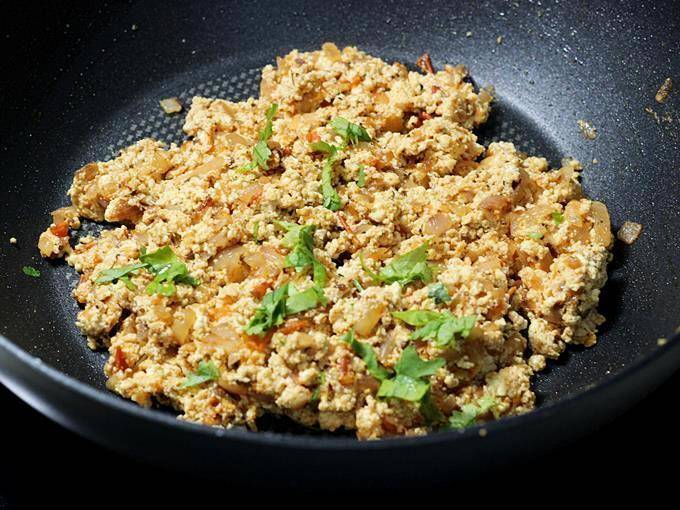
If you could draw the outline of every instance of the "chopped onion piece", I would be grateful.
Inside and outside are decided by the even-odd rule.
[[[617,233],[617,238],[621,241],[629,245],[633,244],[637,239],[641,233],[643,226],[638,223],[627,221],[625,221],[620,228]]]
[[[450,229],[453,225],[453,223],[448,215],[443,213],[437,213],[428,219],[423,228],[424,233],[427,235],[431,235],[438,236],[444,233]]]
[[[161,107],[166,114],[171,114],[180,112],[182,109],[182,105],[178,97],[173,97],[160,100],[159,103]]]
[[[379,322],[383,314],[385,306],[381,303],[368,307],[360,319],[355,323],[354,328],[355,332],[360,336],[365,337],[370,336]]]

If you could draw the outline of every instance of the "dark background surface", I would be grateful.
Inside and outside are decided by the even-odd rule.
[[[507,496],[513,501],[532,495],[530,500],[538,504],[570,500],[582,505],[591,504],[596,497],[603,497],[610,505],[615,499],[642,492],[647,502],[644,509],[658,497],[673,497],[678,485],[677,460],[680,456],[676,406],[680,385],[680,372],[673,377],[642,402],[611,424],[572,444],[563,446],[541,457],[471,480],[454,479],[431,487],[407,484],[386,493],[373,488],[369,479],[363,491],[344,489],[340,472],[337,484],[330,487],[311,486],[301,479],[297,488],[277,488],[231,484],[227,481],[208,481],[134,461],[93,444],[49,421],[0,386],[0,408],[2,412],[2,445],[0,469],[0,509],[35,508],[38,503],[47,502],[54,508],[99,508],[105,503],[121,508],[158,508],[165,504],[169,508],[233,508],[233,498],[246,496],[254,502],[272,499],[278,502],[287,497],[308,493],[308,503],[318,508],[320,503],[330,501],[324,492],[332,493],[332,502],[354,497],[358,503],[378,496],[384,503],[391,497],[405,498],[412,497],[420,503],[417,508],[435,509],[435,497],[441,496],[450,502],[446,508],[460,508],[463,501],[491,502]]]

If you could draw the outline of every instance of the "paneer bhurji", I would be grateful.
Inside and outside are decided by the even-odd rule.
[[[83,307],[76,321],[92,348],[106,348],[111,353],[105,368],[109,389],[143,406],[169,405],[184,419],[214,426],[255,426],[264,412],[285,415],[306,426],[330,430],[353,430],[360,439],[423,434],[437,429],[459,428],[531,410],[536,405],[530,378],[571,344],[593,345],[603,318],[596,310],[613,244],[607,207],[582,196],[578,161],[568,160],[552,171],[544,158],[525,155],[507,141],[481,146],[472,130],[487,120],[492,98],[487,90],[476,91],[462,66],[434,70],[428,58],[421,74],[400,63],[389,64],[356,49],[325,43],[318,52],[293,51],[262,70],[260,97],[240,102],[194,97],[183,127],[190,139],[179,145],[144,139],[125,149],[111,161],[89,163],[76,172],[69,193],[73,205],[54,212],[52,225],[40,236],[39,249],[44,257],[62,257],[82,275],[73,295]],[[118,225],[69,245],[69,230],[79,228],[81,218]]]

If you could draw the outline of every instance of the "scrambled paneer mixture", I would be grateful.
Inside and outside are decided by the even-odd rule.
[[[83,307],[76,322],[93,348],[105,346],[111,352],[106,368],[109,389],[146,407],[156,403],[174,407],[184,419],[211,425],[255,427],[262,413],[285,415],[304,425],[329,430],[353,430],[360,439],[424,434],[432,430],[462,427],[532,410],[535,400],[530,378],[571,344],[593,345],[603,318],[596,310],[612,242],[607,207],[582,196],[576,160],[550,171],[545,159],[520,153],[511,143],[478,144],[473,129],[487,119],[492,96],[475,90],[460,65],[435,72],[428,60],[423,73],[409,71],[402,63],[389,64],[349,46],[341,51],[329,42],[316,52],[293,51],[262,70],[260,98],[239,102],[195,97],[183,127],[191,139],[178,146],[145,139],[125,149],[112,161],[90,163],[76,172],[70,192],[72,206],[53,212],[54,222],[39,238],[42,256],[63,257],[82,275],[73,295]],[[81,218],[116,223],[118,227],[69,245],[69,229],[79,228]]]

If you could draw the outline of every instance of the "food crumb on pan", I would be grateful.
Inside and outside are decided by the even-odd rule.
[[[496,43],[499,45],[501,45],[503,41],[504,37],[501,35],[496,38]]]
[[[14,245],[17,244],[17,239],[14,237],[10,237],[9,242],[9,243]]]
[[[648,115],[654,119],[657,124],[660,123],[660,119],[658,115],[651,107],[648,106],[644,108],[644,110]]]
[[[617,239],[618,239],[626,244],[631,245],[636,241],[642,232],[643,226],[639,223],[628,221],[624,221],[624,222],[617,232]]]
[[[668,340],[668,339],[664,337],[661,337],[657,339],[657,345],[659,346],[663,346],[667,344]]]
[[[160,106],[166,114],[170,114],[179,113],[183,108],[182,104],[179,99],[180,98],[174,97],[163,99],[159,101]]]
[[[488,430],[485,428],[480,428],[478,432],[479,436],[482,437],[486,437],[488,434]]]
[[[183,123],[188,140],[168,147],[153,139],[140,140],[109,161],[91,162],[75,172],[69,195],[73,206],[54,211],[52,225],[39,237],[39,251],[46,258],[62,257],[82,275],[73,295],[82,307],[75,321],[91,346],[108,349],[107,388],[143,406],[169,405],[185,420],[216,426],[257,428],[257,419],[265,414],[284,415],[307,427],[352,431],[361,439],[422,435],[437,429],[461,428],[531,411],[537,404],[531,378],[571,345],[594,346],[603,317],[597,310],[613,242],[608,207],[585,196],[580,183],[581,164],[570,158],[552,170],[545,158],[524,154],[508,141],[481,145],[473,131],[487,121],[493,94],[474,87],[464,66],[444,66],[413,73],[403,63],[388,63],[355,48],[325,44],[316,52],[293,51],[262,70],[259,97],[240,102],[195,96]],[[69,231],[80,226],[79,217],[116,225],[95,236],[84,236],[71,248]]]
[[[672,123],[673,119],[669,111],[660,116],[657,112],[652,109],[652,108],[648,106],[643,109],[657,124],[668,124]]]
[[[465,34],[467,38],[469,38],[473,36],[473,32],[471,31],[467,31],[466,34]]]
[[[429,53],[425,52],[417,59],[416,65],[425,73],[434,74],[435,71],[432,65],[431,59]]]
[[[597,158],[593,158],[592,160],[592,164],[594,164],[594,165],[599,163],[599,160]]]
[[[579,130],[584,137],[589,140],[594,140],[597,136],[597,129],[593,126],[587,121],[580,119],[577,122]]]
[[[664,103],[668,98],[672,90],[672,79],[669,77],[664,80],[664,81],[656,93],[655,98],[656,102],[660,104]]]

